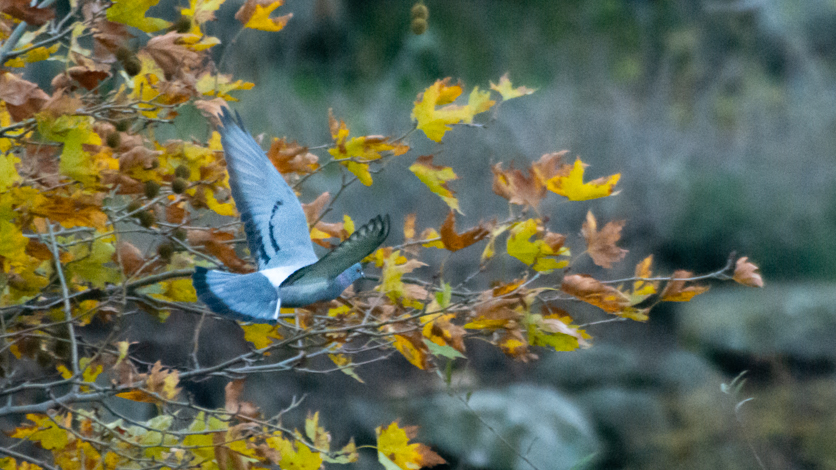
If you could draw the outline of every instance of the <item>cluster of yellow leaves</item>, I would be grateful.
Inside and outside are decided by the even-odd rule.
[[[364,185],[369,186],[373,183],[369,168],[369,162],[382,158],[381,152],[391,152],[396,156],[406,153],[409,149],[407,145],[393,141],[383,136],[366,136],[349,138],[349,131],[344,121],[338,121],[329,109],[329,124],[331,135],[335,142],[334,147],[328,150],[331,155],[357,177]]]
[[[378,458],[379,462],[388,470],[414,470],[446,463],[444,459],[423,444],[408,442],[417,435],[418,427],[410,426],[401,428],[396,421],[387,426],[376,427]]]

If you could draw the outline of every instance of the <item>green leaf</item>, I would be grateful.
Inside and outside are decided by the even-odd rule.
[[[424,342],[427,346],[431,354],[438,357],[445,357],[450,359],[465,358],[461,353],[452,347],[448,345],[439,345],[425,338]]]

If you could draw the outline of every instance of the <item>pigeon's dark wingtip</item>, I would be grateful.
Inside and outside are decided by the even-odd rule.
[[[231,125],[237,126],[243,129],[245,128],[241,117],[237,110],[233,111],[227,106],[223,106],[221,109],[221,113],[219,117],[221,124],[223,128],[227,128]]]

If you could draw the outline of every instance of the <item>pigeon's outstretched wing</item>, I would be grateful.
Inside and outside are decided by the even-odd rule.
[[[203,267],[197,266],[193,275],[193,282],[198,298],[214,312],[232,318],[246,321],[269,322],[278,318],[280,303],[277,289],[266,276],[259,272],[242,275],[214,270],[208,270]]]
[[[389,215],[383,217],[378,216],[367,223],[354,232],[350,237],[333,250],[325,255],[315,263],[304,267],[295,272],[283,282],[282,286],[301,284],[308,282],[315,282],[322,279],[333,279],[355,264],[373,252],[377,247],[381,245],[388,235],[390,226]]]
[[[229,109],[224,108],[220,118],[222,126],[219,130],[227,164],[231,192],[244,225],[248,244],[252,256],[258,260],[258,270],[282,266],[306,266],[317,261],[310,238],[307,222],[298,198],[269,160],[262,149],[245,129],[239,115],[233,117]]]

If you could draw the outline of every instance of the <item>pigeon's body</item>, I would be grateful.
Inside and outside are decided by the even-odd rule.
[[[360,228],[338,247],[319,260],[314,253],[305,216],[300,203],[293,192],[259,146],[245,130],[240,118],[234,119],[228,110],[224,109],[219,130],[226,158],[232,196],[241,215],[250,252],[257,260],[259,271],[242,275],[196,267],[193,283],[199,298],[215,313],[242,320],[260,322],[274,322],[278,317],[280,307],[302,307],[312,303],[334,299],[354,281],[364,276],[359,261],[372,252],[385,240],[389,230],[389,218],[379,216]]]

